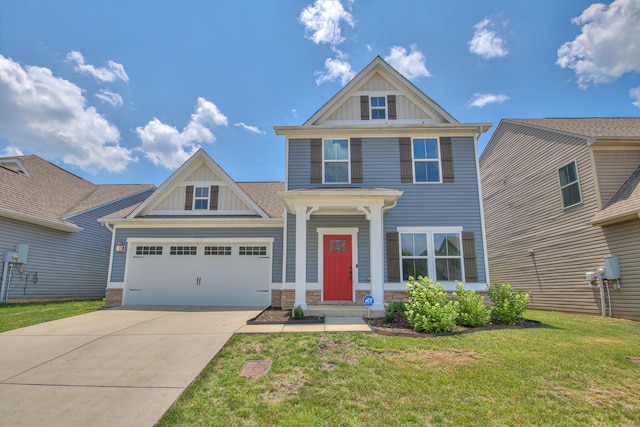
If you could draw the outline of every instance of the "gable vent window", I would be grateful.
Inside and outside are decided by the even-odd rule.
[[[581,203],[581,194],[576,161],[573,161],[568,164],[560,168],[559,169],[559,175],[563,204],[565,208]]]
[[[239,249],[239,255],[244,256],[266,256],[267,252],[267,250],[266,246],[240,246]]]
[[[231,255],[231,247],[229,246],[205,246],[204,251],[204,255]]]
[[[163,246],[137,246],[136,249],[136,255],[162,255],[163,250]]]
[[[194,210],[209,210],[209,187],[195,187],[194,192]]]
[[[386,97],[376,97],[372,96],[370,99],[371,113],[371,119],[386,119]]]
[[[195,246],[171,246],[170,249],[170,255],[197,255],[197,247]]]

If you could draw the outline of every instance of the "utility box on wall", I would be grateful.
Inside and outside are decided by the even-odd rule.
[[[619,256],[611,256],[604,259],[605,263],[605,279],[610,280],[616,280],[621,278],[619,263]]]
[[[28,257],[29,245],[27,244],[21,243],[16,245],[16,251],[5,251],[5,262],[17,263],[22,264],[26,264]]]

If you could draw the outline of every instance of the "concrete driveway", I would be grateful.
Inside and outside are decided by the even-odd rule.
[[[129,307],[100,311],[23,328],[0,334],[0,425],[23,426],[152,426],[239,328],[249,319],[256,316],[261,310],[253,308],[186,307]]]

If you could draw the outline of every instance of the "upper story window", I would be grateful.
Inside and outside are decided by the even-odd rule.
[[[563,203],[564,208],[581,203],[581,195],[576,161],[573,161],[558,169]]]
[[[194,187],[194,201],[193,205],[195,210],[209,210],[209,195],[210,187]]]
[[[324,139],[323,156],[323,165],[324,183],[349,183],[349,170],[350,166],[349,157],[349,139]]]
[[[386,119],[386,97],[382,96],[378,97],[372,96],[370,97],[371,115],[371,119]]]
[[[441,182],[440,175],[440,160],[438,138],[413,138],[413,145],[414,182],[419,183],[437,183]]]

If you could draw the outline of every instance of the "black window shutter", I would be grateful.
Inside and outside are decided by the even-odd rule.
[[[192,186],[186,186],[185,201],[185,210],[192,210],[193,208],[193,197],[194,187]]]
[[[322,183],[322,139],[311,139],[311,152],[310,183]]]
[[[401,177],[401,183],[413,183],[413,170],[411,148],[411,138],[400,138],[399,141],[400,155]]]
[[[462,232],[462,240],[464,261],[465,275],[465,282],[478,282],[477,263],[475,245],[474,232]]]
[[[399,237],[397,232],[386,232],[387,256],[387,260],[388,282],[392,283],[401,281],[400,272],[399,242]]]
[[[452,145],[452,141],[451,137],[440,137],[440,150],[442,170],[443,182],[454,182],[454,171],[453,164]]]
[[[351,183],[363,183],[362,162],[362,138],[351,138],[350,143],[351,165]]]
[[[387,98],[388,119],[392,120],[396,120],[397,119],[396,106],[396,95],[388,95]]]
[[[360,96],[361,114],[361,120],[369,120],[370,118],[369,105],[369,96],[365,95]]]
[[[210,187],[209,209],[212,210],[218,210],[219,187],[220,186],[214,185]]]

